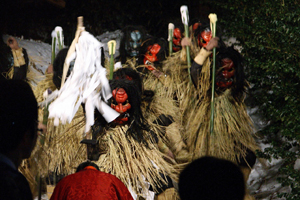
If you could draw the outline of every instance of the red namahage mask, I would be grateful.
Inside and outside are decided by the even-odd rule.
[[[123,88],[117,88],[112,91],[113,96],[113,100],[111,104],[111,107],[119,113],[121,113],[121,114],[118,118],[114,120],[115,123],[120,124],[125,124],[128,120],[128,111],[131,107],[131,105],[128,101],[128,96],[126,92]]]
[[[194,23],[192,27],[194,33],[198,28],[200,25],[201,27],[201,23],[197,22],[198,23]],[[200,47],[201,35],[201,34],[199,34],[196,36],[198,44]]]
[[[162,47],[158,44],[153,44],[155,45],[151,45],[146,49],[148,50],[145,55],[144,58],[144,63],[149,70],[151,71],[155,69],[154,65],[152,64],[156,61],[158,61],[157,55],[161,48]]]
[[[217,81],[216,83],[218,87],[222,88],[226,88],[232,85],[233,81],[233,77],[235,73],[235,71],[234,64],[232,60],[228,58],[224,58],[223,60],[222,58],[222,69],[218,75]]]
[[[193,31],[195,31],[201,24],[202,23],[197,22],[193,24]]]
[[[176,52],[180,50],[181,48],[181,42],[182,36],[181,32],[179,28],[175,28],[173,32],[173,51]]]
[[[210,30],[208,29],[207,29],[200,33],[201,37],[199,39],[198,37],[199,46],[204,47],[206,47],[208,43],[211,39],[212,38],[212,34]]]

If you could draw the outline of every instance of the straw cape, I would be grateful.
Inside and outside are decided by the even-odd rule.
[[[177,180],[178,172],[173,165],[165,160],[165,155],[158,150],[156,142],[152,140],[152,135],[146,131],[143,132],[147,145],[136,141],[133,137],[127,135],[128,125],[124,126],[118,126],[114,128],[109,128],[102,137],[98,138],[101,146],[106,146],[106,153],[100,156],[100,158],[96,163],[100,166],[100,170],[110,173],[116,176],[131,190],[138,195],[146,197],[150,184],[156,192],[161,183],[166,183],[166,174],[175,180]]]
[[[181,113],[180,109],[177,104],[177,102],[174,98],[172,91],[169,86],[164,84],[164,82],[169,78],[164,76],[161,78],[166,80],[159,79],[151,73],[144,78],[144,83],[145,89],[152,90],[155,94],[153,99],[149,105],[143,107],[145,113],[150,117],[146,118],[152,120],[147,122],[153,126],[159,126],[154,124],[158,118],[163,115],[168,117],[171,119],[172,123],[164,126],[166,134],[162,135],[163,141],[166,146],[162,145],[160,148],[162,152],[167,152],[167,149],[171,151],[174,155],[175,162],[182,164],[186,164],[190,159],[190,155],[187,147],[186,142],[183,137],[184,129],[182,125]]]
[[[34,194],[37,194],[38,186],[37,177],[41,176],[45,178],[49,176],[50,173],[55,172],[58,174],[69,174],[74,173],[75,169],[82,161],[86,160],[86,150],[85,145],[79,144],[83,137],[85,125],[83,109],[80,107],[71,123],[65,125],[61,124],[55,128],[53,119],[48,119],[47,124],[47,135],[39,135],[37,144],[29,159],[23,161],[20,170],[26,177],[29,180],[31,188]],[[36,86],[32,86],[35,95],[38,102],[39,103],[44,101],[44,95],[45,91],[50,90],[54,91],[56,88],[52,80],[53,74],[45,74],[42,79]],[[44,119],[44,108],[39,108],[38,113],[38,119],[41,123]]]
[[[253,151],[257,150],[258,148],[253,137],[254,127],[251,119],[247,113],[245,105],[243,101],[239,102],[232,97],[230,89],[227,89],[224,93],[215,96],[214,125],[214,131],[212,135],[210,132],[210,122],[211,102],[209,94],[209,91],[197,93],[198,98],[193,98],[195,102],[192,104],[193,109],[186,108],[189,110],[189,117],[186,125],[186,129],[189,134],[187,143],[191,152],[193,152],[193,160],[205,155],[209,155],[227,159],[237,163],[240,157],[245,157],[246,147]],[[209,89],[210,81],[209,76],[203,76],[199,84],[204,84],[203,87]],[[210,64],[207,63],[201,72],[210,73]]]
[[[40,165],[39,167],[42,175],[47,176],[51,172],[56,172],[59,174],[69,174],[73,173],[75,168],[84,160],[86,159],[86,150],[85,145],[79,143],[84,138],[85,126],[85,114],[81,105],[70,123],[62,124],[61,122],[58,126],[54,126],[54,119],[48,119],[47,124],[47,133],[43,139],[43,143],[39,146],[41,149],[39,153],[39,157],[45,162],[45,166]],[[41,93],[49,88],[55,88],[55,87],[52,81],[52,73],[46,76],[45,81],[41,81],[38,86],[36,90],[35,89],[36,94]],[[41,121],[44,116],[44,108],[40,110],[39,117]],[[42,100],[42,98],[37,98],[38,100]]]
[[[166,154],[170,150],[174,154],[176,163],[181,164],[185,163],[191,158],[187,150],[187,147],[183,138],[183,129],[181,121],[180,109],[177,104],[177,102],[174,98],[174,91],[171,87],[173,82],[170,80],[171,76],[162,76],[158,78],[152,73],[146,70],[144,65],[138,65],[135,60],[136,59],[132,58],[127,60],[125,64],[123,64],[123,68],[129,68],[134,70],[139,73],[142,78],[143,86],[143,91],[150,91],[154,93],[154,96],[147,100],[147,97],[142,97],[145,99],[142,101],[141,108],[144,116],[147,120],[147,123],[156,130],[156,134],[162,137],[158,144],[159,149]],[[158,118],[163,115],[167,117],[173,122],[169,125],[159,125],[159,120]]]
[[[163,87],[158,86],[162,86],[157,78],[150,74],[147,75],[140,73],[143,78],[142,86],[144,93],[148,91],[154,92],[154,96],[149,98],[145,96],[142,97],[143,100],[141,106],[142,113],[150,128],[151,132],[157,136],[158,140],[158,145],[149,139],[145,141],[151,145],[140,144],[131,137],[127,137],[125,136],[129,126],[121,126],[113,128],[109,128],[107,133],[101,140],[106,142],[100,142],[100,146],[103,146],[103,143],[111,143],[111,145],[107,145],[110,153],[107,153],[99,158],[99,165],[106,168],[105,170],[110,171],[113,167],[117,177],[118,177],[138,194],[143,193],[147,188],[147,184],[140,180],[145,180],[155,187],[159,187],[158,181],[162,182],[166,181],[161,177],[161,173],[169,176],[177,182],[179,173],[188,159],[188,154],[186,146],[182,139],[181,132],[179,111],[175,101],[159,91],[161,90],[168,91]],[[157,118],[162,115],[170,116],[174,120],[172,124],[166,127],[162,126],[157,123]],[[129,59],[123,67],[132,69],[137,73],[135,65],[135,59]],[[168,150],[171,150],[175,155],[175,160],[167,155]],[[115,143],[112,147],[113,141],[117,139],[118,137],[120,141],[124,141],[127,143]],[[144,131],[145,138],[151,138],[150,132]],[[174,199],[172,198],[176,191],[166,194],[169,198]],[[119,157],[120,150],[129,152]],[[132,158],[131,151],[134,151],[136,155]],[[114,159],[113,165],[112,163],[107,161]],[[129,180],[128,173],[123,170],[129,170]],[[143,166],[138,165],[138,163],[143,163]],[[124,156],[131,156],[124,159]],[[118,166],[113,166],[116,162]],[[123,166],[128,166],[128,169],[127,169]],[[102,139],[104,138],[108,138],[108,140]],[[184,163],[182,165],[177,163]],[[136,191],[137,189],[142,191]]]
[[[102,170],[114,174],[120,179],[130,188],[138,194],[145,196],[150,184],[159,187],[161,183],[165,183],[166,179],[166,175],[170,176],[172,179],[177,180],[179,172],[175,161],[171,159],[167,159],[172,163],[166,161],[166,155],[159,151],[156,143],[151,140],[147,140],[148,147],[135,141],[132,137],[126,136],[127,126],[120,126],[115,128],[109,127],[98,139],[101,149],[104,149],[104,153],[97,162]],[[43,139],[43,143],[38,144],[30,159],[24,165],[24,169],[27,169],[27,177],[31,178],[32,182],[36,190],[36,183],[32,177],[40,176],[47,177],[51,171],[66,175],[73,173],[76,166],[86,159],[86,146],[79,142],[84,138],[85,120],[85,116],[82,107],[79,107],[72,121],[63,125],[61,122],[58,126],[54,126],[54,120],[49,118],[47,124],[48,132]],[[159,137],[161,141],[165,141],[165,137],[161,137],[161,128],[153,122],[159,114],[155,112],[163,110],[160,106],[165,102],[154,98],[153,102],[147,107],[148,104],[143,104],[142,109],[146,115],[146,119],[150,124],[151,128]],[[40,81],[34,92],[39,102],[44,100],[43,94],[47,89],[56,90],[52,80],[52,74],[47,74],[44,80]],[[43,109],[39,110],[39,120],[43,120]],[[145,138],[150,138],[150,133],[144,131]],[[175,112],[171,110],[165,114],[171,114],[175,117]],[[30,165],[30,170],[27,166]]]
[[[187,142],[188,150],[191,154],[193,160],[205,155],[210,155],[231,160],[237,163],[241,157],[245,157],[247,148],[253,151],[258,150],[254,137],[255,130],[251,118],[247,113],[243,97],[239,102],[231,96],[231,88],[219,94],[215,94],[214,111],[214,134],[210,134],[210,130],[211,94],[211,60],[207,59],[202,68],[199,79],[199,86],[197,90],[189,79],[187,65],[184,61],[184,49],[167,58],[163,65],[163,70],[167,76],[164,80],[164,85],[168,86],[169,91],[176,99],[181,115],[181,124],[183,128],[183,139]],[[195,38],[192,38],[191,55],[193,59],[201,49],[196,44]]]

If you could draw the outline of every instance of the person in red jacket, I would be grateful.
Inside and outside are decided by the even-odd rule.
[[[104,200],[108,199],[113,200],[133,200],[133,199],[129,191],[123,183],[116,177],[114,175],[99,171],[98,167],[94,162],[87,161],[80,164],[77,168],[76,172],[63,178],[56,186],[50,200],[71,200],[75,199],[86,200]]]

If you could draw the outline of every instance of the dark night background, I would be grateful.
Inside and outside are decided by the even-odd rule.
[[[172,22],[175,20],[181,22],[180,6],[184,5],[188,5],[190,20],[206,18],[210,12],[208,6],[200,3],[200,1],[190,0],[185,1],[157,0],[150,1],[126,0],[122,1],[110,0],[1,0],[1,25],[0,34],[9,34],[15,36],[22,36],[26,39],[40,40],[44,42],[51,43],[51,33],[55,26],[62,26],[65,38],[65,44],[69,46],[73,39],[77,24],[77,16],[84,16],[84,25],[87,31],[96,36],[108,31],[113,31],[124,28],[127,25],[140,25],[144,26],[149,34],[167,39],[167,35],[168,23]]]

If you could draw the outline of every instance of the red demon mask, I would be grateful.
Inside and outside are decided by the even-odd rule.
[[[129,114],[128,112],[131,107],[131,105],[128,100],[128,96],[126,92],[123,88],[117,88],[112,91],[113,96],[113,99],[111,103],[111,107],[121,114],[118,118],[113,121],[118,124],[125,124],[128,120]]]
[[[158,61],[157,55],[161,48],[162,47],[158,44],[152,44],[154,45],[150,45],[147,49],[147,51],[144,57],[144,63],[149,70],[151,71],[155,69],[154,65],[153,63],[157,61]]]
[[[211,39],[212,38],[212,34],[210,30],[208,28],[206,29],[205,30],[201,32],[200,37],[198,35],[198,42],[200,47],[206,47],[208,43]]]
[[[201,27],[201,23],[197,22],[193,24],[193,31],[195,31],[200,25]]]
[[[226,88],[232,85],[233,81],[233,77],[235,73],[235,70],[233,61],[229,58],[226,58],[222,59],[222,66],[221,70],[218,74],[216,83],[218,87],[222,88]]]
[[[175,28],[173,32],[173,51],[176,52],[180,50],[181,48],[181,44],[182,34],[179,28]]]

